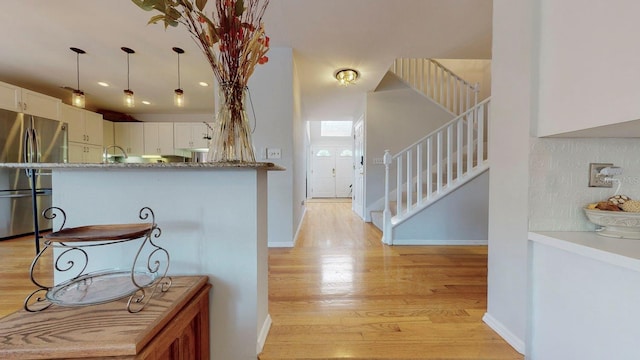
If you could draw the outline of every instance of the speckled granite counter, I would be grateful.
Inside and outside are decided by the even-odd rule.
[[[249,169],[276,171],[280,171],[285,170],[285,168],[270,162],[239,163],[237,162],[214,163],[204,162],[183,162],[181,163],[109,163],[105,164],[97,163],[0,163],[0,167],[26,169],[26,168],[37,169],[125,169],[129,168],[134,169],[143,169],[147,168],[152,169],[220,169],[229,168],[240,169],[244,168]]]

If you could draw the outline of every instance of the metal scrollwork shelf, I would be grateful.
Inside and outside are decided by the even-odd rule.
[[[153,211],[148,207],[143,207],[138,215],[141,220],[151,219],[150,223],[94,225],[70,228],[64,228],[66,221],[66,214],[60,207],[50,207],[42,213],[49,220],[61,215],[62,223],[60,230],[44,236],[44,247],[35,257],[31,265],[30,272],[30,279],[38,288],[26,297],[24,304],[25,311],[33,312],[42,311],[54,304],[62,306],[86,306],[109,302],[129,297],[126,308],[131,314],[141,311],[158,291],[167,292],[171,285],[171,278],[166,275],[171,261],[167,250],[157,245],[153,240],[161,235],[161,229],[157,226]],[[109,269],[90,272],[86,272],[91,258],[89,248],[96,248],[114,245],[142,239],[132,262],[131,269]],[[54,269],[61,274],[71,274],[68,280],[49,286],[38,280],[36,274],[44,255],[48,251],[52,252]]]

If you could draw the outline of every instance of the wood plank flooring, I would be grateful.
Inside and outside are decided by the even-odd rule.
[[[380,243],[381,232],[372,225],[364,223],[351,212],[349,203],[309,203],[298,243],[294,249],[269,249],[269,284],[270,312],[273,324],[260,360],[311,359],[409,359],[431,360],[440,359],[495,360],[523,358],[480,320],[486,309],[486,279],[487,247],[387,247]],[[25,296],[35,289],[29,279],[28,270],[34,255],[33,239],[28,237],[0,242],[0,317],[21,309]],[[41,277],[50,279],[51,259],[39,269]]]
[[[309,203],[299,239],[295,249],[269,249],[269,304],[273,325],[259,360],[307,359],[462,359],[475,360],[524,359],[520,355],[480,320],[486,309],[487,248],[483,246],[473,247],[432,246],[426,247],[391,247],[380,244],[381,233],[373,225],[364,223],[351,212],[349,203]]]

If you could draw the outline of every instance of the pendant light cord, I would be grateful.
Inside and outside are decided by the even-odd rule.
[[[180,68],[180,53],[178,53],[177,60],[178,67],[177,71],[178,75],[178,89],[181,89]]]
[[[77,90],[80,91],[79,80],[79,55],[81,54],[77,53],[76,52],[77,58]]]
[[[130,55],[127,51],[127,90],[130,90],[130,73],[129,56]]]

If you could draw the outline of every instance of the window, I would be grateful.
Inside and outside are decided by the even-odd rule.
[[[320,135],[323,137],[347,137],[351,136],[352,132],[352,121],[321,121],[321,131]]]

